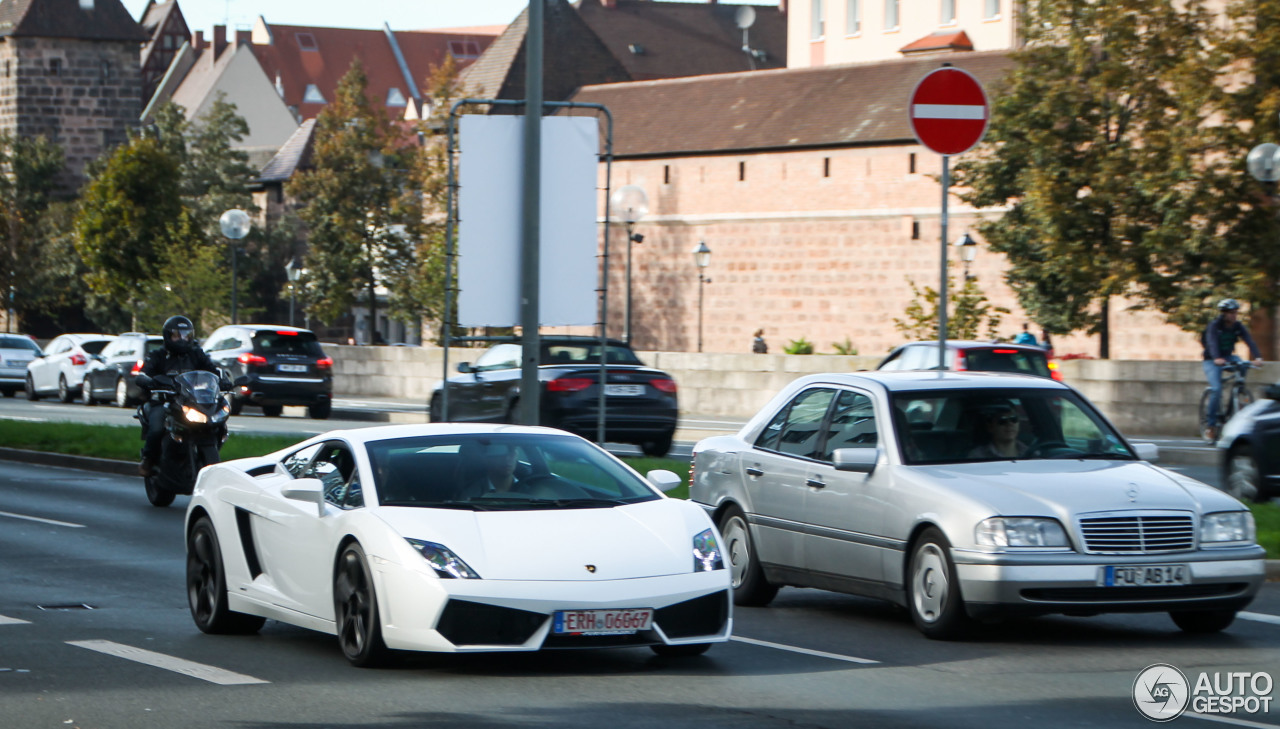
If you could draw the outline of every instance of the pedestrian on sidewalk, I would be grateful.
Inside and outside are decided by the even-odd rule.
[[[768,345],[763,337],[764,331],[763,329],[759,329],[754,333],[754,337],[752,345],[752,352],[758,354],[766,354],[768,351]]]

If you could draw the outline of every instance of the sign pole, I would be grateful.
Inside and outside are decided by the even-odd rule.
[[[526,425],[539,425],[541,384],[538,378],[540,349],[539,273],[540,269],[540,224],[541,126],[543,110],[543,53],[545,0],[530,0],[528,7],[528,24],[525,47],[526,73],[526,98],[523,134],[524,150],[522,218],[521,295],[522,356],[519,421]]]
[[[948,296],[948,278],[947,274],[948,258],[948,204],[950,180],[949,169],[949,155],[944,154],[941,158],[942,162],[941,186],[942,192],[940,222],[940,237],[941,265],[938,312],[939,324],[939,354],[938,369],[943,370],[947,369],[946,356],[946,347],[948,316],[947,308]]]

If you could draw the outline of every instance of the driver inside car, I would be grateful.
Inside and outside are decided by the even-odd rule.
[[[1019,440],[1020,419],[1016,410],[1011,404],[1003,403],[982,410],[975,441],[979,443],[968,454],[969,459],[1004,459],[1017,458],[1027,455],[1028,447]]]

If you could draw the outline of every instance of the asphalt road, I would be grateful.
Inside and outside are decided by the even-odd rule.
[[[61,727],[138,729],[184,727],[578,727],[972,727],[979,729],[1073,726],[1150,727],[1133,706],[1132,688],[1140,670],[1155,663],[1173,664],[1194,681],[1200,672],[1261,672],[1280,677],[1280,583],[1268,584],[1246,614],[1222,635],[1182,635],[1165,615],[1044,618],[993,625],[966,642],[934,642],[920,636],[904,612],[879,602],[814,590],[784,589],[769,608],[737,608],[733,640],[696,659],[659,659],[646,649],[458,656],[420,654],[386,670],[360,670],[345,663],[334,638],[270,621],[257,637],[206,636],[195,629],[187,612],[181,525],[186,496],[165,510],[148,506],[138,479],[0,461],[0,726],[10,729]],[[1280,726],[1280,706],[1267,713],[1225,716],[1228,726]],[[1177,719],[1182,726],[1221,726],[1222,717]]]

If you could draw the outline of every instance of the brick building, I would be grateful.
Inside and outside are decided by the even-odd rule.
[[[44,135],[62,147],[67,161],[59,186],[67,195],[83,184],[85,164],[127,139],[127,132],[138,124],[142,89],[138,51],[148,37],[118,0],[0,0],[0,130],[18,136],[32,137]]]

